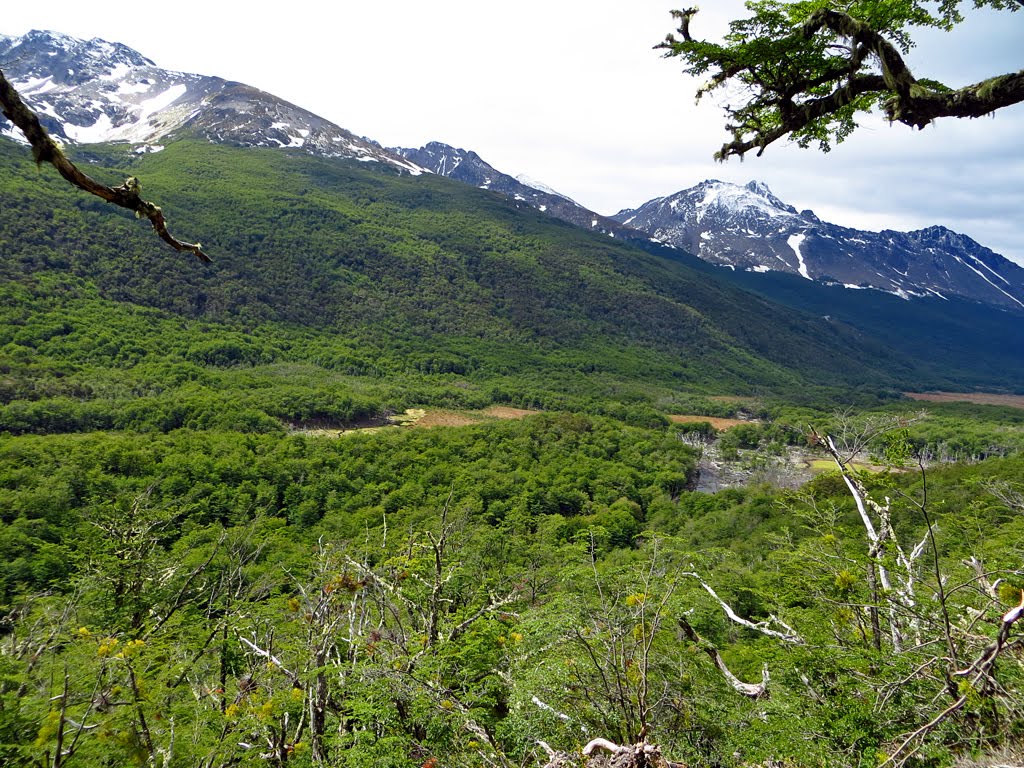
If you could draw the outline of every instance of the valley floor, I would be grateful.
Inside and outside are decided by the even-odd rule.
[[[984,393],[928,392],[924,393],[904,392],[905,396],[914,400],[933,402],[967,402],[986,405],[999,405],[1018,408],[1024,408],[1024,395],[1018,395],[999,393]]]

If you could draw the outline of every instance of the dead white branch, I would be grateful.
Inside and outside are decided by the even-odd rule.
[[[803,644],[804,640],[793,628],[774,615],[770,615],[768,620],[760,622],[752,622],[739,616],[716,592],[713,588],[702,579],[696,572],[685,572],[679,575],[696,579],[701,585],[723,609],[728,617],[734,622],[765,635],[793,644]],[[782,630],[772,629],[773,624],[782,628]]]
[[[270,652],[257,646],[254,642],[243,637],[239,637],[239,641],[243,644],[247,646],[257,655],[264,658],[269,662],[280,669],[292,679],[297,677],[281,662],[279,658],[275,656]]]
[[[974,572],[976,580],[978,584],[986,594],[994,599],[998,599],[998,595],[997,588],[1002,579],[997,579],[994,583],[989,581],[989,574],[986,570],[983,563],[972,554],[968,559],[962,561],[963,565],[969,568]]]
[[[964,677],[972,676],[972,684],[975,684],[988,677],[998,655],[1009,640],[1009,636],[1013,625],[1024,615],[1024,590],[1022,590],[1020,603],[1008,611],[1002,616],[998,633],[996,639],[988,644],[976,660],[966,668],[953,672],[953,676]]]
[[[536,705],[538,708],[551,713],[564,722],[571,722],[571,716],[557,710],[534,695],[531,699],[532,703]]]
[[[596,752],[600,750],[609,753],[609,757],[595,757],[588,761],[590,765],[611,766],[622,768],[683,768],[683,764],[666,760],[662,755],[659,747],[643,741],[630,745],[617,745],[605,739],[594,739],[581,751],[585,757],[590,758]]]
[[[614,743],[604,738],[596,738],[592,740],[583,748],[582,753],[585,756],[589,756],[600,748],[612,754],[619,751],[620,747]]]
[[[547,753],[550,760],[556,759],[558,753],[552,748],[546,742],[542,740],[537,740],[537,744]]]
[[[1009,508],[1015,510],[1020,511],[1024,510],[1024,492],[1019,485],[1011,484],[1005,481],[998,481],[991,484],[987,489],[996,499]]]
[[[836,465],[855,503],[868,539],[868,555],[877,571],[883,595],[892,596],[888,603],[889,629],[894,651],[899,652],[903,650],[905,632],[909,631],[916,643],[920,643],[919,623],[916,617],[916,591],[915,578],[916,562],[924,552],[931,534],[927,533],[908,555],[900,544],[891,523],[891,509],[889,497],[883,505],[872,499],[859,477],[850,469],[850,459],[842,454],[831,434],[822,435],[811,429],[810,438],[829,453]],[[885,564],[886,554],[891,550],[898,566],[896,576],[898,583],[894,586],[893,577]],[[869,572],[869,580],[875,577]]]

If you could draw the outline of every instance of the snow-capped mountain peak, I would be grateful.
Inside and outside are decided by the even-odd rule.
[[[714,211],[728,215],[749,217],[753,211],[770,218],[789,215],[796,215],[796,210],[791,206],[785,204],[772,194],[769,188],[761,182],[753,181],[744,186],[712,180],[704,182],[697,187],[703,191],[702,199],[694,203],[700,218]],[[676,205],[685,204],[684,200],[678,200]]]
[[[764,182],[757,180],[752,180],[743,187],[748,191],[765,199],[772,205],[790,213],[796,213],[796,209],[785,203],[774,194]]]
[[[7,77],[39,116],[42,123],[57,140],[72,143],[124,142],[136,145],[136,151],[157,151],[163,141],[187,134],[218,142],[249,146],[301,148],[314,154],[385,163],[416,174],[423,170],[387,151],[374,142],[359,137],[322,118],[274,96],[242,84],[215,77],[166,70],[127,46],[99,39],[81,40],[60,33],[34,30],[20,37],[0,36],[0,57]],[[0,121],[0,133],[21,140],[20,132],[5,121]]]
[[[36,57],[43,50],[51,63],[52,74],[57,82],[67,82],[72,79],[82,82],[93,77],[106,75],[110,77],[127,67],[156,66],[154,62],[125,45],[96,38],[82,40],[57,32],[41,30],[33,30],[20,37],[2,36],[0,43],[7,43],[9,47],[5,55],[6,67],[17,66],[17,59],[23,56],[29,59]]]
[[[824,282],[841,284],[851,288],[876,288],[904,297],[958,295],[1024,311],[1024,269],[966,237],[939,226],[911,232],[867,232],[824,223],[809,210],[800,212],[777,198],[763,182],[753,181],[741,186],[711,179],[669,196],[656,199],[633,210],[621,211],[612,218],[650,235],[653,239],[690,252],[713,264],[755,272],[781,271]]]
[[[561,193],[547,185],[525,174],[516,174],[515,179],[526,186],[548,194],[560,197],[571,202],[575,202],[569,197]]]

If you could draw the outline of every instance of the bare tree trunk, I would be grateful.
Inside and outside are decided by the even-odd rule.
[[[879,614],[879,595],[877,581],[877,576],[874,561],[869,561],[867,571],[867,578],[871,599],[871,603],[868,609],[869,616],[872,632],[872,643],[876,651],[881,651],[882,635]]]

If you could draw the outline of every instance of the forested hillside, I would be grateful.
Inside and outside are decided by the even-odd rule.
[[[709,275],[517,209],[501,198],[439,178],[398,176],[349,161],[331,161],[302,155],[181,142],[125,166],[123,150],[117,151],[118,172],[93,171],[112,180],[134,172],[148,194],[159,197],[174,226],[186,226],[217,259],[205,269],[165,254],[148,231],[35,168],[20,146],[4,142],[3,243],[5,277],[43,299],[107,300],[160,309],[183,321],[228,323],[258,339],[271,324],[288,332],[330,332],[330,340],[318,338],[316,357],[334,369],[448,371],[492,376],[512,370],[602,370],[624,379],[656,380],[725,391],[791,387],[797,381],[864,384],[915,383],[915,364],[888,354],[881,345],[821,319],[779,309]],[[64,286],[43,284],[51,274]],[[273,350],[248,350],[272,358]]]
[[[143,158],[97,149],[90,172],[114,183],[133,172],[180,232],[216,258],[209,266],[173,255],[140,223],[72,190],[5,140],[0,143],[0,606],[0,764],[23,766],[540,766],[578,751],[593,738],[658,744],[666,757],[697,766],[950,764],[959,756],[1012,750],[1024,727],[1020,630],[1007,617],[1024,589],[1021,473],[1024,411],[1005,407],[908,403],[895,388],[999,381],[968,363],[949,374],[926,356],[900,353],[850,326],[759,299],[678,254],[655,255],[554,222],[490,194],[433,177],[410,177],[349,161],[182,141]],[[711,495],[693,491],[701,465],[716,455],[750,481]],[[755,481],[797,464],[815,477],[797,491]],[[719,436],[708,423],[672,423],[679,414],[736,417],[741,425]],[[837,468],[813,428],[861,451]],[[386,426],[406,409],[422,409],[450,426]]]

